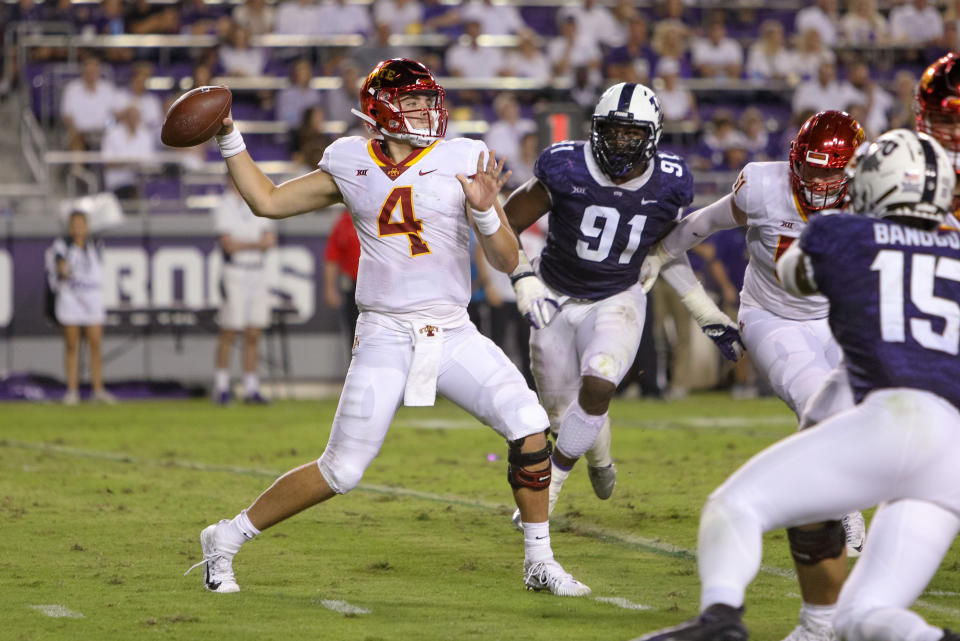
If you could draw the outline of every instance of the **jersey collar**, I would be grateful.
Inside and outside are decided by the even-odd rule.
[[[612,187],[624,189],[630,191],[636,191],[645,185],[649,180],[653,173],[656,159],[652,159],[644,173],[637,177],[621,184],[614,183],[600,168],[595,161],[589,140],[584,143],[583,149],[586,165],[591,176],[599,185],[606,187]]]
[[[403,160],[399,163],[394,163],[383,147],[383,141],[378,139],[371,139],[368,143],[367,147],[369,155],[390,180],[395,180],[408,169],[421,159],[437,145],[437,141],[424,148],[415,149]]]

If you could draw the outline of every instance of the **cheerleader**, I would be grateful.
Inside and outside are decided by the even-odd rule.
[[[56,239],[51,248],[55,266],[55,276],[52,288],[56,295],[54,311],[56,319],[63,327],[65,342],[65,363],[67,390],[62,403],[73,406],[79,402],[78,372],[79,350],[81,334],[85,336],[89,350],[93,397],[96,401],[112,404],[117,400],[104,388],[103,379],[101,345],[105,315],[102,291],[102,248],[90,238],[86,213],[78,210],[72,212],[69,217],[67,237]]]

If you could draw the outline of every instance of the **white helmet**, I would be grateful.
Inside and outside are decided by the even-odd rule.
[[[956,180],[953,164],[941,145],[928,135],[904,129],[894,129],[878,137],[874,142],[862,145],[845,171],[852,177],[848,189],[850,208],[856,213],[882,218],[891,216],[920,219],[940,224],[950,209]]]
[[[593,155],[601,169],[610,177],[621,178],[636,168],[645,169],[650,160],[654,156],[662,131],[663,114],[658,99],[652,90],[643,85],[634,83],[619,83],[610,87],[602,94],[594,111],[591,129],[591,146]]]

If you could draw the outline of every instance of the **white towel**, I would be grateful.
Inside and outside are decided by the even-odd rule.
[[[437,382],[442,356],[443,341],[441,328],[425,323],[415,323],[413,327],[414,341],[414,354],[407,378],[404,395],[404,406],[433,406],[436,398]]]

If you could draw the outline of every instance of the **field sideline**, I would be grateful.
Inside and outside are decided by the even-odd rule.
[[[794,430],[792,415],[779,400],[733,401],[723,395],[703,395],[672,403],[615,400],[612,411],[619,486],[606,503],[594,498],[584,470],[574,470],[553,518],[553,546],[560,562],[595,591],[588,599],[563,599],[522,589],[522,536],[508,522],[513,506],[506,479],[505,445],[494,432],[445,401],[438,408],[402,409],[384,447],[357,490],[278,525],[245,547],[234,563],[242,592],[220,596],[203,591],[199,569],[184,578],[183,572],[200,558],[197,536],[206,523],[235,514],[281,472],[318,456],[326,441],[336,402],[283,402],[264,408],[217,408],[204,401],[124,404],[116,407],[4,404],[0,434],[0,588],[5,608],[0,639],[319,639],[368,641],[474,639],[625,640],[695,614],[699,589],[694,554],[699,509],[710,491],[752,454]],[[747,623],[757,641],[780,641],[794,625],[799,599],[783,532],[767,534],[763,568],[748,592]],[[960,544],[956,544],[916,608],[932,623],[960,626]]]

